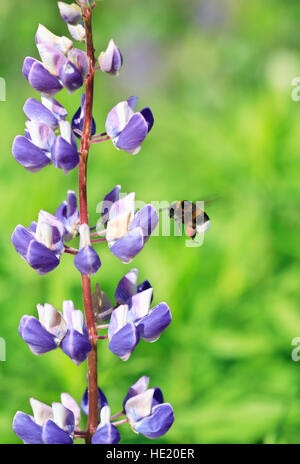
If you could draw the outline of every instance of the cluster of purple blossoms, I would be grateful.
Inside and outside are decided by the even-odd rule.
[[[133,269],[120,280],[115,293],[115,299],[118,306],[113,310],[108,329],[109,349],[124,361],[128,360],[141,338],[148,342],[154,342],[159,339],[162,332],[168,327],[171,322],[172,318],[170,310],[166,303],[160,303],[150,310],[150,307],[153,296],[153,289],[148,280],[137,286],[138,274],[137,269]]]
[[[19,326],[19,334],[29,347],[33,354],[40,355],[60,347],[65,354],[78,366],[86,359],[88,354],[91,349],[91,345],[87,329],[82,311],[75,309],[73,301],[63,301],[63,312],[61,313],[48,303],[44,305],[38,304],[37,307],[39,320],[32,316],[24,315],[21,319]]]
[[[12,152],[14,159],[29,172],[36,173],[51,163],[66,174],[82,163],[84,149],[88,154],[89,144],[111,140],[114,146],[131,154],[137,154],[154,123],[152,112],[148,107],[136,112],[138,97],[131,97],[115,105],[108,114],[105,123],[105,130],[96,136],[96,123],[92,115],[89,100],[91,96],[90,79],[98,69],[110,75],[118,75],[123,62],[122,54],[112,38],[98,58],[98,68],[91,56],[94,47],[88,44],[86,23],[95,5],[94,0],[77,0],[77,4],[58,3],[59,11],[73,39],[56,36],[44,26],[39,26],[35,37],[40,60],[30,57],[24,59],[23,74],[33,89],[41,93],[41,101],[29,97],[23,108],[27,121],[24,135],[18,135],[13,142]],[[153,289],[148,280],[138,284],[138,269],[131,269],[117,284],[114,306],[97,283],[95,294],[88,293],[89,309],[84,299],[85,314],[74,306],[72,301],[64,301],[61,313],[49,303],[37,304],[38,318],[24,314],[19,325],[19,333],[33,354],[40,356],[59,347],[77,366],[84,362],[99,340],[108,338],[108,349],[123,361],[127,361],[141,339],[151,343],[156,341],[173,320],[169,307],[164,302],[152,307]],[[130,263],[143,249],[159,222],[158,211],[150,203],[136,212],[134,192],[122,197],[121,186],[117,185],[104,198],[99,223],[94,227],[89,227],[87,217],[78,209],[77,194],[72,190],[68,191],[66,200],[61,203],[54,215],[41,210],[37,222],[31,222],[28,228],[17,224],[11,238],[15,250],[39,275],[46,275],[58,266],[64,253],[74,255],[74,266],[90,284],[90,277],[100,269],[102,263],[93,245],[106,242],[111,253],[123,263]],[[61,403],[53,403],[51,407],[34,399],[30,399],[33,416],[17,411],[13,421],[13,430],[25,444],[72,444],[75,438],[85,439],[88,444],[116,444],[121,440],[117,426],[127,421],[134,432],[155,439],[165,434],[173,424],[174,416],[172,405],[165,403],[160,388],[148,388],[149,378],[144,376],[131,386],[124,399],[121,412],[112,415],[106,396],[98,386],[98,411],[91,411],[90,404],[97,404],[97,365],[89,366],[89,371],[96,368],[94,388],[90,389],[90,378],[80,406],[68,393],[61,393]],[[53,97],[64,88],[71,94],[84,85],[87,91],[81,95],[81,104],[69,123],[67,110]],[[95,421],[93,429],[85,431],[80,429],[81,410]],[[86,42],[89,54],[73,46],[73,40]],[[79,191],[82,206],[86,189],[86,176],[81,184],[79,179]],[[79,248],[73,248],[66,244],[79,237]],[[107,328],[107,335],[96,335]],[[100,320],[107,324],[95,325]],[[81,142],[78,149],[76,137]]]
[[[118,444],[121,438],[117,426],[123,423],[128,422],[133,431],[152,439],[158,438],[166,433],[174,422],[174,415],[172,406],[168,403],[164,403],[163,394],[159,388],[148,388],[149,378],[144,376],[129,388],[123,402],[123,408],[121,412],[113,416],[105,395],[98,387],[99,423],[91,442],[93,444]],[[72,444],[75,438],[83,438],[84,432],[80,429],[81,411],[87,416],[89,404],[87,389],[82,398],[80,407],[74,398],[67,393],[61,393],[61,403],[55,402],[50,406],[32,398],[30,400],[33,416],[20,411],[15,414],[13,422],[13,430],[25,444]],[[126,418],[113,423],[115,418],[124,416]]]

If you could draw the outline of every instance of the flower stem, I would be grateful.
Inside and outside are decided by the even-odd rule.
[[[127,418],[114,422],[112,422],[112,425],[116,426],[116,427],[120,425],[128,422],[128,418]]]
[[[76,255],[80,252],[79,251],[73,248],[69,247],[65,245],[64,248],[64,253],[75,255]]]
[[[98,238],[100,239],[95,239],[91,240],[91,243],[97,244],[96,243],[106,242],[106,238]]]
[[[96,327],[98,329],[96,330],[100,330],[107,329],[109,326],[109,324],[103,324],[101,325],[100,325]]]
[[[79,193],[80,215],[81,224],[88,224],[87,189],[87,164],[90,145],[89,141],[91,132],[94,85],[94,70],[95,60],[92,33],[92,10],[84,8],[84,23],[86,34],[86,43],[87,53],[89,60],[89,75],[85,78],[86,100],[86,108],[80,148],[79,177]],[[97,340],[96,342],[97,333],[92,305],[91,286],[90,278],[86,275],[82,275],[82,289],[84,306],[88,331],[92,348],[88,356],[88,389],[89,405],[87,431],[85,439],[87,443],[91,443],[91,439],[96,430],[98,423],[98,391],[97,368]]]
[[[96,340],[104,340],[108,339],[108,335],[104,335],[106,336],[98,336],[97,335]]]
[[[112,416],[111,417],[110,419],[111,421],[116,419],[125,415],[125,412],[123,411],[120,412]]]
[[[106,136],[106,137],[99,139],[94,139],[90,140],[90,143],[96,144],[94,143],[100,143],[105,141],[110,140],[110,136]]]

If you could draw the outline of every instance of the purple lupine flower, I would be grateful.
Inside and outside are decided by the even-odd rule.
[[[72,119],[72,128],[74,132],[74,130],[81,131],[82,133],[84,123],[86,107],[86,97],[84,93],[81,97],[81,105],[77,111],[76,112]],[[96,132],[96,124],[94,118],[92,118],[91,133],[91,138]],[[81,135],[80,135],[76,132],[73,133],[79,138],[81,138]]]
[[[65,336],[61,342],[60,347],[64,352],[76,365],[80,365],[87,358],[88,354],[92,348],[89,338],[88,332],[82,311],[74,309],[74,305],[72,301],[63,301],[63,315],[67,323],[68,328],[67,332]]]
[[[82,20],[82,13],[81,9],[78,5],[74,4],[69,4],[62,2],[58,2],[58,6],[62,19],[68,24],[75,25],[79,24]]]
[[[159,388],[154,388],[148,389],[149,378],[144,376],[139,379],[135,384],[131,386],[125,398],[123,406],[130,425],[134,432],[140,433],[148,438],[155,439],[160,437],[167,433],[174,421],[174,412],[172,406],[168,403],[164,403],[163,394]]]
[[[71,51],[73,47],[73,42],[65,37],[59,37],[53,34],[43,26],[39,25],[36,35],[36,44],[41,57],[42,63],[31,57],[25,58],[23,66],[23,74],[33,88],[44,95],[53,96],[64,87],[71,93],[78,89],[83,85],[83,81],[87,74],[87,63],[88,59],[85,52],[74,49],[76,51]],[[68,26],[71,28],[83,27],[79,26]]]
[[[125,304],[129,304],[132,296],[136,294],[144,291],[152,287],[148,280],[143,281],[142,283],[138,285],[138,271],[136,268],[129,271],[120,281],[117,286],[115,293],[115,300],[118,305]],[[150,303],[152,302],[153,298],[153,292],[152,295]]]
[[[126,301],[126,304],[122,304],[115,309],[112,313],[108,329],[109,345],[109,349],[123,361],[127,361],[141,338],[148,342],[153,342],[159,339],[162,332],[168,327],[171,322],[172,318],[170,310],[167,304],[163,302],[159,304],[152,309],[150,307],[153,289],[150,287],[137,293],[132,294],[132,283],[135,279],[135,270],[133,270],[122,279],[117,289],[117,297]]]
[[[84,76],[80,71],[62,52],[53,46],[45,43],[40,43],[42,44],[37,44],[37,47],[42,60],[43,65],[46,70],[59,79],[60,83],[71,93],[80,88],[83,84],[83,78],[86,74],[86,69],[82,69]],[[68,52],[68,56],[74,57],[74,53],[71,53],[72,49]],[[82,51],[81,56],[85,55],[87,60],[86,53]],[[82,65],[84,63],[79,63]]]
[[[19,334],[29,347],[33,354],[37,355],[41,355],[60,347],[64,352],[77,365],[81,364],[86,358],[91,348],[89,338],[82,311],[74,309],[74,305],[72,301],[63,301],[63,314],[58,311],[51,305],[47,303],[44,305],[37,305],[39,319],[26,315],[22,317],[19,326]]]
[[[86,389],[83,395],[81,402],[81,408],[83,412],[86,416],[88,416],[89,408],[88,389]],[[102,390],[98,387],[98,410],[101,411],[103,407],[107,406],[108,404],[107,399],[105,395]]]
[[[26,124],[25,136],[17,136],[14,140],[12,149],[12,153],[17,162],[27,169],[30,172],[37,172],[49,164],[52,160],[55,167],[62,169],[65,174],[76,167],[79,162],[79,156],[76,141],[69,122],[65,121],[67,113],[63,106],[52,98],[42,98],[43,104],[33,99],[28,99],[24,106],[24,112],[29,118]],[[59,127],[61,136],[60,134],[57,138],[53,130]]]
[[[74,407],[76,401],[69,395],[65,393],[61,395],[61,403],[52,403],[52,407],[49,406],[33,398],[29,399],[33,413],[33,417],[20,411],[15,414],[13,421],[13,432],[26,444],[73,444],[74,431],[75,427],[75,419],[73,410],[65,405],[67,404]]]
[[[44,211],[40,211],[37,224],[34,221],[28,229],[21,225],[16,226],[11,238],[13,244],[16,250],[29,265],[41,275],[46,274],[58,266],[62,254],[64,250],[64,246],[62,241],[62,237],[64,233],[64,226],[60,220],[54,216]]]
[[[110,407],[107,405],[101,409],[100,416],[100,423],[95,433],[92,438],[92,444],[118,444],[120,440],[120,434],[116,427],[110,422],[111,412]]]
[[[73,134],[71,126],[68,121],[60,120],[59,125],[61,134],[55,140],[51,148],[51,156],[54,166],[63,170],[64,174],[66,174],[77,166],[79,162],[79,157],[76,140]]]
[[[90,236],[90,232],[89,228],[87,224],[82,224],[80,227],[80,249],[79,253],[75,256],[74,263],[75,266],[80,273],[90,276],[91,274],[95,274],[101,266],[101,262],[98,255],[91,245]]]
[[[12,154],[16,161],[28,171],[34,173],[38,172],[51,162],[50,152],[54,143],[56,138],[54,132],[50,127],[43,123],[33,121],[29,121],[26,125],[25,136],[19,135],[15,137],[12,148]]]
[[[98,59],[99,65],[102,71],[106,73],[114,75],[118,75],[121,67],[123,63],[123,58],[121,53],[119,49],[116,45],[112,38],[111,39],[105,52],[101,52]]]
[[[124,263],[130,263],[135,256],[142,250],[145,244],[156,227],[158,223],[159,219],[157,211],[151,204],[144,206],[139,212],[135,213],[135,193],[133,192],[114,202],[109,209],[106,233],[106,237],[110,251]]]
[[[142,143],[153,126],[154,120],[151,110],[147,107],[139,112],[136,112],[136,108],[138,100],[138,97],[130,97],[128,100],[118,103],[108,114],[105,125],[107,134],[108,134],[116,148],[121,149],[131,154],[136,154],[140,151]]]
[[[63,201],[56,211],[55,216],[63,223],[65,230],[63,237],[63,241],[68,241],[77,236],[79,232],[80,220],[80,216],[79,211],[77,205],[77,197],[75,191],[69,190],[67,194],[67,201]]]
[[[23,110],[28,119],[35,122],[44,124],[54,130],[59,127],[59,120],[67,118],[67,112],[62,105],[52,98],[48,98],[42,97],[42,103],[30,97],[25,103],[23,107]]]

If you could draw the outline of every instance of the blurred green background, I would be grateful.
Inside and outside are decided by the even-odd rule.
[[[291,360],[292,339],[300,335],[299,235],[300,229],[300,143],[299,139],[300,105],[291,99],[291,80],[300,74],[300,5],[298,0],[279,1],[197,0],[112,0],[99,2],[94,19],[95,42],[98,54],[112,36],[123,51],[125,63],[119,78],[97,74],[94,115],[100,132],[103,127],[106,115],[113,105],[131,95],[139,95],[141,107],[150,105],[156,118],[154,128],[137,157],[115,150],[110,142],[92,148],[89,165],[88,193],[91,224],[97,221],[96,205],[113,186],[120,182],[125,192],[135,191],[138,200],[200,200],[217,195],[220,199],[207,207],[212,225],[201,248],[186,248],[184,237],[154,237],[131,265],[122,265],[103,245],[99,245],[102,266],[95,278],[112,299],[117,281],[132,267],[139,267],[141,280],[149,279],[154,287],[154,302],[168,301],[173,314],[173,323],[156,344],[141,342],[128,362],[124,363],[108,351],[106,341],[100,344],[100,385],[107,394],[113,413],[118,412],[127,388],[143,374],[150,375],[152,386],[160,386],[175,410],[176,420],[170,432],[157,442],[167,443],[300,443],[300,364]],[[59,35],[68,34],[65,25],[60,19],[55,1],[11,0],[0,5],[0,74],[7,82],[7,102],[0,102],[0,192],[1,204],[0,255],[0,336],[6,340],[7,362],[0,362],[0,443],[20,443],[10,428],[16,410],[30,412],[28,399],[32,396],[44,402],[58,401],[60,391],[67,391],[79,401],[85,387],[86,365],[77,368],[59,349],[40,358],[33,356],[18,334],[17,327],[22,314],[36,315],[35,304],[48,302],[60,309],[63,299],[73,299],[77,307],[82,308],[80,276],[72,264],[72,256],[64,256],[61,265],[47,276],[39,277],[15,252],[9,239],[16,224],[29,225],[41,208],[53,213],[70,189],[76,189],[76,171],[66,176],[52,166],[37,174],[30,174],[15,162],[11,155],[11,145],[15,135],[23,132],[25,120],[21,107],[29,96],[38,97],[21,75],[24,56],[38,57],[34,42],[34,34],[39,22]],[[72,114],[80,104],[79,90],[72,97],[62,91],[57,97]],[[133,434],[126,424],[120,428],[123,443],[150,443],[147,439]]]

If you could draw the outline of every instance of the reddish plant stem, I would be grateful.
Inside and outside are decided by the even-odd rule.
[[[64,253],[75,255],[76,255],[80,252],[79,251],[73,248],[69,247],[65,245],[64,249]]]
[[[120,425],[128,422],[128,418],[127,418],[114,422],[112,422],[112,425],[117,426],[119,426]]]
[[[93,139],[89,142],[93,144],[97,143],[100,143],[105,141],[110,140],[110,136],[106,136],[106,137],[99,139]]]
[[[110,419],[111,421],[116,419],[125,415],[125,412],[123,411],[120,412],[112,416],[111,417]]]
[[[87,189],[87,166],[90,143],[90,139],[92,120],[93,99],[94,85],[94,70],[95,60],[92,33],[92,10],[84,8],[84,23],[86,34],[86,43],[87,53],[89,60],[89,75],[85,78],[86,100],[86,108],[80,150],[79,175],[79,193],[80,215],[81,224],[88,224]],[[90,278],[82,273],[82,289],[84,306],[88,331],[92,348],[88,356],[88,387],[89,407],[86,437],[85,436],[86,443],[91,443],[91,439],[96,430],[98,423],[98,392],[97,369],[97,333],[92,305],[91,286]]]

